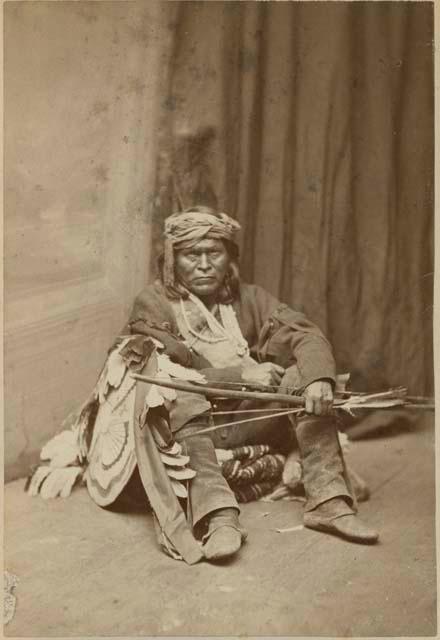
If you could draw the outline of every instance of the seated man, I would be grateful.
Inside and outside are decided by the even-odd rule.
[[[172,215],[165,221],[165,249],[160,261],[160,280],[146,288],[137,298],[125,333],[144,334],[160,339],[170,358],[183,365],[200,369],[210,383],[275,387],[302,395],[305,399],[305,413],[287,423],[291,433],[279,419],[266,420],[207,433],[197,433],[213,423],[210,404],[201,396],[180,393],[170,412],[170,426],[176,440],[184,445],[190,457],[190,465],[198,473],[190,483],[189,500],[193,526],[203,542],[204,555],[210,561],[234,555],[247,535],[239,521],[239,508],[234,495],[223,476],[215,455],[215,447],[227,448],[247,444],[277,442],[288,449],[294,432],[301,457],[306,501],[304,521],[306,527],[339,535],[354,542],[371,543],[377,542],[378,534],[359,521],[332,413],[332,403],[336,372],[331,347],[319,329],[302,314],[281,303],[260,287],[240,282],[237,262],[238,248],[234,241],[234,234],[239,228],[238,223],[223,213],[217,213],[206,207],[196,207]]]

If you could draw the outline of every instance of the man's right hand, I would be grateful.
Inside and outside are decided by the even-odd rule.
[[[264,363],[260,364],[255,364],[244,366],[242,370],[241,377],[244,382],[257,385],[272,386],[278,386],[285,372],[285,368],[273,363]]]

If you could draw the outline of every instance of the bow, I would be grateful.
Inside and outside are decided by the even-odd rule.
[[[132,373],[132,378],[143,382],[177,390],[204,395],[208,398],[229,399],[246,399],[270,402],[284,403],[290,406],[304,407],[305,401],[303,397],[282,393],[275,393],[268,391],[249,390],[249,386],[243,383],[226,382],[227,388],[220,385],[213,386],[206,384],[189,382],[177,379],[172,380]],[[397,406],[414,409],[435,410],[434,398],[418,396],[408,396],[406,388],[398,387],[386,391],[377,393],[342,391],[336,393],[335,407],[342,408],[348,405],[355,405],[359,408],[385,408]],[[231,389],[229,385],[240,385],[240,390]],[[268,385],[267,390],[275,388]],[[262,389],[265,385],[258,385]],[[256,412],[252,409],[248,411]]]

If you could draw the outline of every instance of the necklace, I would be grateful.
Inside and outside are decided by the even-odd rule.
[[[194,329],[191,325],[185,305],[184,301],[181,297],[180,302],[181,311],[186,327],[192,336],[204,342],[213,344],[228,341],[234,344],[237,354],[241,357],[249,354],[249,349],[247,343],[243,337],[234,311],[230,305],[218,305],[219,313],[222,324],[215,317],[196,296],[190,294],[189,298],[193,304],[197,307],[204,317],[213,336],[204,335]]]
[[[180,303],[182,315],[187,329],[194,337],[204,342],[213,344],[225,341],[228,338],[224,334],[220,337],[212,337],[203,335],[194,329],[191,325],[183,299],[181,297]],[[210,325],[209,321],[205,314],[205,312],[201,309],[204,316],[208,323],[208,327]]]

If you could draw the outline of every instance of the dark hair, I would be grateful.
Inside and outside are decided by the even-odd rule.
[[[238,246],[235,242],[224,239],[222,241],[230,259],[229,269],[222,286],[217,293],[217,302],[225,304],[230,304],[239,296],[239,284],[240,280],[238,263],[239,259],[239,250]],[[164,253],[162,249],[157,260],[158,276],[164,287],[167,296],[171,299],[187,298],[189,294],[189,290],[176,280],[173,285],[165,285],[163,273],[164,269]],[[219,214],[213,209],[207,206],[200,205],[185,209],[182,213],[189,213],[194,212],[203,213],[219,217]]]

